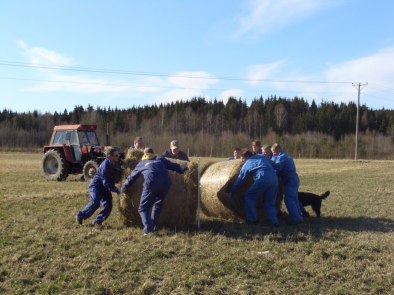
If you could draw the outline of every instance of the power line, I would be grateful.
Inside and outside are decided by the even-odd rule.
[[[201,88],[191,87],[169,86],[165,86],[142,84],[129,84],[125,82],[118,82],[114,83],[106,82],[83,82],[79,81],[55,80],[37,79],[31,78],[9,77],[1,77],[0,75],[0,80],[30,81],[36,82],[57,83],[65,84],[88,85],[113,86],[122,86],[132,88],[134,89],[147,87],[151,88],[177,90],[177,89],[184,90],[201,90]],[[259,93],[258,96],[262,95],[264,93],[268,93],[268,95],[272,95],[280,93],[288,94],[289,93],[299,93],[299,95],[312,94],[316,94],[321,93],[318,91],[304,91],[288,89],[289,90],[281,90],[263,89],[259,89],[254,91],[250,90],[241,90],[245,93]],[[326,95],[332,94],[333,95],[338,93],[335,91],[324,90],[325,91],[320,91]],[[209,88],[210,91],[222,91],[227,90],[227,88]]]
[[[0,65],[2,66],[19,67],[56,70],[71,71],[85,72],[96,73],[115,74],[124,75],[147,76],[170,77],[186,78],[195,79],[218,80],[240,81],[255,82],[262,82],[285,83],[300,83],[323,84],[349,84],[353,82],[345,81],[330,81],[308,80],[288,80],[266,79],[255,79],[236,77],[232,77],[220,76],[216,77],[212,76],[193,75],[179,74],[159,73],[155,72],[143,72],[124,70],[103,69],[99,68],[70,67],[66,66],[43,65],[41,64],[32,64],[19,62],[1,61],[0,59]]]
[[[370,83],[372,85],[368,85],[371,86],[373,88],[377,89],[381,88],[379,89],[383,89],[382,91],[384,91],[384,89],[390,90],[390,91],[394,91],[394,88],[389,86],[374,82],[373,81],[374,86]]]

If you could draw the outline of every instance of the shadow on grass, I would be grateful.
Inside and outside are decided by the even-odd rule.
[[[279,242],[284,241],[301,242],[307,240],[309,236],[316,238],[326,237],[329,232],[376,232],[385,233],[394,232],[394,220],[383,218],[357,217],[325,217],[317,218],[311,217],[305,219],[303,224],[295,226],[287,225],[285,220],[281,220],[281,226],[277,228],[264,224],[254,225],[216,220],[206,220],[202,221],[200,230],[196,229],[192,232],[209,232],[215,234],[219,234],[228,237],[238,239],[252,240],[265,235],[271,234]]]
[[[173,233],[197,235],[204,233],[223,236],[234,239],[241,239],[246,241],[260,239],[269,235],[269,239],[278,242],[303,242],[311,238],[316,239],[324,238],[325,239],[336,239],[340,236],[346,235],[350,232],[356,233],[359,232],[384,233],[389,233],[394,232],[394,220],[386,218],[358,217],[324,217],[318,218],[314,217],[304,218],[303,224],[295,226],[287,224],[285,219],[280,219],[280,227],[278,228],[262,223],[257,225],[253,225],[216,219],[202,219],[200,229],[195,226],[182,229],[178,228],[159,227],[155,236],[162,236],[162,237],[174,235]],[[125,228],[123,225],[114,227],[105,225],[103,230],[121,230]],[[131,228],[137,228],[142,231],[142,227],[134,225]]]

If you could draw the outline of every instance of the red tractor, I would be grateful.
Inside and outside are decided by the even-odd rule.
[[[96,125],[86,125],[79,124],[75,125],[59,125],[54,127],[52,137],[49,145],[43,147],[44,154],[41,163],[41,170],[44,177],[48,180],[54,180],[61,181],[66,179],[69,174],[78,174],[82,173],[85,180],[90,181],[94,176],[100,164],[106,157],[105,151],[111,146],[100,146],[96,132]],[[119,163],[119,173],[116,177],[117,182],[120,181],[122,170]],[[118,148],[122,159],[125,153]]]

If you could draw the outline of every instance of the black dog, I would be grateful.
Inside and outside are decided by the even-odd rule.
[[[299,200],[304,207],[307,206],[311,206],[317,217],[320,217],[321,211],[321,206],[322,200],[328,197],[330,193],[330,191],[326,191],[325,193],[321,195],[317,195],[312,193],[306,192],[298,192],[298,196]],[[308,212],[304,211],[302,212],[303,216],[307,217],[309,216]]]

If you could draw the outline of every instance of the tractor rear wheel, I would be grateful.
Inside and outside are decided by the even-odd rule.
[[[83,169],[83,176],[86,182],[87,181],[91,181],[95,175],[97,171],[98,167],[98,165],[96,161],[90,160],[85,163]]]
[[[53,149],[49,149],[44,155],[41,162],[41,171],[43,176],[48,180],[55,181],[61,181],[66,179],[68,175],[68,165],[65,159],[63,154]]]

